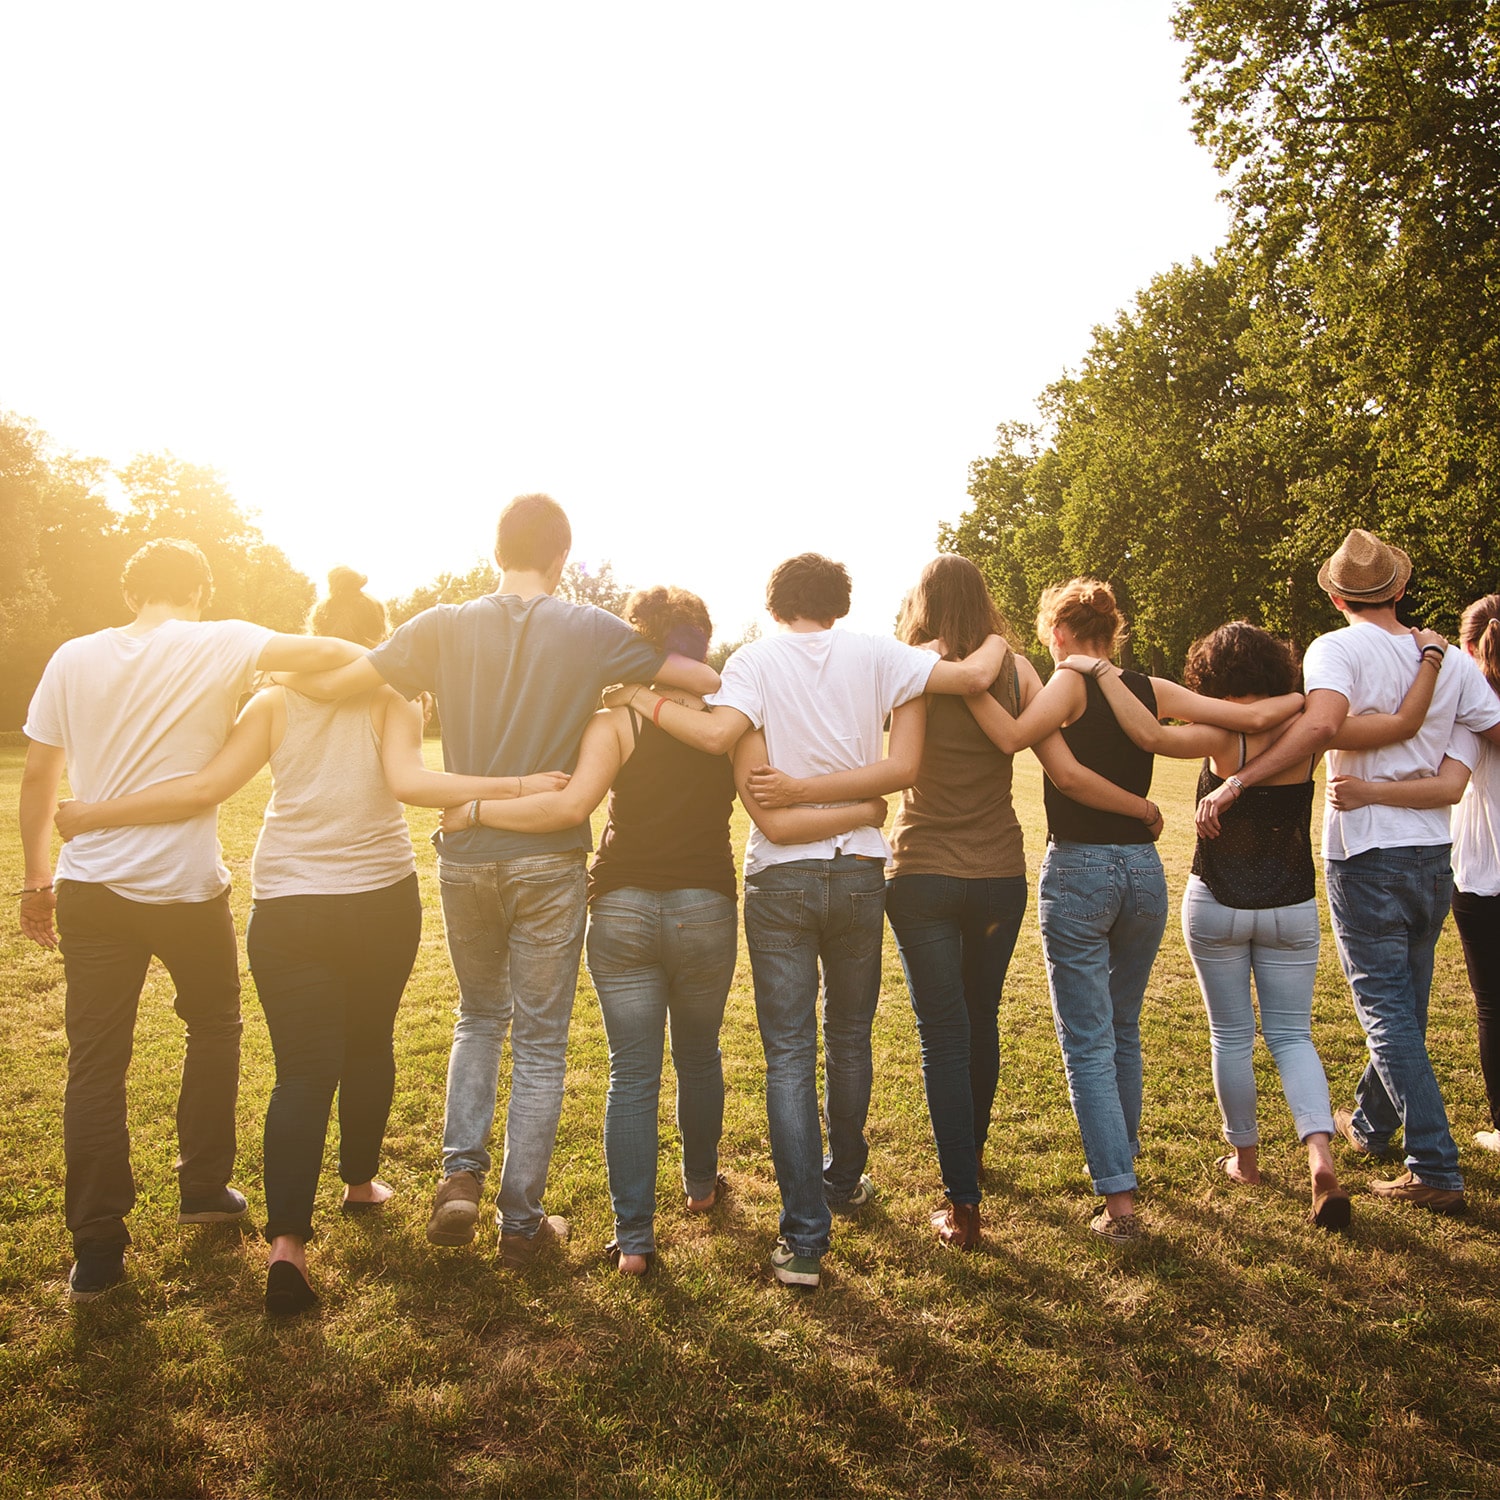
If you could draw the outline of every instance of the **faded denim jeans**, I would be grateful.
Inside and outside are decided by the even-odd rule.
[[[1142,1061],[1139,1019],[1146,988],[1167,918],[1167,890],[1160,859],[1153,844],[1097,845],[1060,841],[1050,844],[1039,877],[1039,913],[1057,1034],[1094,1191],[1101,1195],[1133,1190],[1142,1100]]]
[[[512,1066],[497,1217],[505,1233],[535,1235],[543,1213],[541,1202],[561,1112],[568,1036],[586,920],[585,854],[580,849],[473,866],[439,861],[439,878],[448,945],[461,995],[448,1070],[443,1156],[445,1176],[468,1169],[483,1178],[491,1164],[488,1146],[494,1120],[502,1046],[510,1033]]]
[[[1321,934],[1316,900],[1263,910],[1224,907],[1198,876],[1188,880],[1182,910],[1184,939],[1196,973],[1209,1020],[1213,1076],[1226,1142],[1235,1147],[1258,1145],[1257,1096],[1253,1059],[1256,1030],[1256,1004],[1251,995],[1252,972],[1264,1038],[1274,1060],[1300,1141],[1315,1133],[1334,1133],[1326,1075],[1311,1035],[1311,1013]]]
[[[586,942],[588,968],[598,997],[609,1045],[610,1075],[604,1122],[604,1150],[618,1246],[622,1253],[646,1255],[654,1251],[654,1215],[657,1183],[659,1099],[666,1027],[670,1026],[671,1052],[677,1079],[676,1117],[682,1145],[682,1183],[687,1196],[702,1200],[714,1192],[723,1119],[724,1087],[719,1032],[737,955],[738,922],[735,902],[722,893],[700,888],[660,892],[626,887],[601,894],[592,902]]]
[[[753,976],[757,1016],[766,1059],[766,1100],[773,1161],[782,1198],[780,1233],[795,1255],[818,1259],[828,1249],[831,1224],[830,1205],[846,1202],[858,1186],[869,1156],[864,1131],[872,1087],[871,1029],[879,997],[884,920],[884,861],[841,854],[832,859],[793,861],[765,868],[745,880],[745,929]],[[829,1152],[824,1156],[817,1095],[817,1054],[820,972],[825,1056],[825,1113]]]
[[[1464,1184],[1444,1104],[1425,1044],[1435,947],[1452,899],[1451,849],[1447,844],[1370,850],[1346,860],[1326,860],[1326,886],[1338,952],[1367,1041],[1370,1060],[1356,1089],[1353,1129],[1373,1150],[1384,1151],[1397,1129],[1403,1127],[1407,1166],[1422,1183],[1442,1190],[1462,1190]]]

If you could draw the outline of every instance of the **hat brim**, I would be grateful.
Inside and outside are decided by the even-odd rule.
[[[1408,553],[1398,547],[1386,544],[1396,561],[1395,577],[1389,582],[1376,588],[1361,591],[1342,587],[1335,583],[1331,576],[1332,557],[1320,567],[1317,577],[1318,586],[1331,597],[1337,597],[1362,603],[1377,603],[1395,599],[1403,592],[1411,574],[1412,566]]]

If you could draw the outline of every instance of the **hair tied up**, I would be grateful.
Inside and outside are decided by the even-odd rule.
[[[331,598],[359,594],[368,583],[368,577],[347,566],[339,566],[332,569],[328,576],[329,594]]]

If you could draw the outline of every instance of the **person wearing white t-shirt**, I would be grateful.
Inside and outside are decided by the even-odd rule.
[[[203,768],[220,748],[257,670],[315,671],[340,666],[362,654],[346,641],[282,635],[243,620],[201,621],[212,594],[212,575],[203,553],[190,542],[162,539],[140,548],[127,563],[121,581],[133,623],[69,641],[52,656],[32,699],[24,729],[29,742],[18,811],[26,866],[19,921],[25,936],[64,955],[68,1073],[64,1105],[65,1211],[76,1257],[68,1282],[72,1301],[90,1301],[121,1279],[135,1192],[129,1157],[125,1084],[139,999],[152,956],[165,965],[176,988],[175,1009],[188,1028],[178,1109],[180,1223],[222,1222],[242,1216],[246,1199],[228,1185],[234,1162],[240,1031],[238,958],[214,810],[164,826],[105,828],[64,845],[54,881],[51,860],[52,823],[64,768],[75,797],[102,802]]]
[[[1434,950],[1451,901],[1450,827],[1445,806],[1397,806],[1378,801],[1342,808],[1332,794],[1325,804],[1323,843],[1330,914],[1339,955],[1368,1044],[1369,1062],[1356,1089],[1355,1109],[1334,1112],[1339,1133],[1361,1155],[1384,1156],[1397,1129],[1403,1129],[1407,1172],[1393,1181],[1372,1181],[1370,1190],[1383,1198],[1453,1213],[1464,1208],[1463,1179],[1440,1090],[1427,1051],[1425,1039]],[[1349,714],[1394,712],[1422,658],[1430,658],[1440,672],[1430,711],[1416,735],[1378,750],[1330,752],[1330,775],[1386,783],[1438,777],[1446,759],[1473,768],[1478,737],[1500,745],[1500,702],[1468,657],[1453,647],[1417,644],[1395,615],[1412,570],[1407,554],[1356,528],[1319,572],[1318,581],[1349,627],[1316,638],[1303,659],[1307,702],[1301,718],[1271,747],[1198,805],[1198,830],[1205,837],[1217,836],[1220,812],[1244,790],[1327,745]]]
[[[810,552],[785,561],[771,573],[766,604],[780,630],[739,649],[725,665],[722,685],[703,713],[633,685],[606,701],[629,702],[679,739],[714,753],[734,749],[736,783],[754,822],[745,858],[745,928],[767,1070],[767,1106],[773,1159],[783,1203],[772,1271],[783,1284],[816,1287],[834,1212],[856,1213],[875,1197],[864,1130],[872,1084],[871,1030],[879,992],[888,845],[878,827],[862,826],[808,843],[778,844],[759,825],[764,813],[750,790],[750,778],[767,763],[793,778],[817,777],[825,801],[849,804],[903,789],[916,773],[903,758],[885,759],[884,722],[893,709],[927,692],[963,694],[985,691],[1003,663],[1006,645],[995,635],[959,663],[894,640],[833,628],[849,609],[850,581],[842,565]],[[816,1079],[820,970],[822,991],[828,1153],[825,1161]],[[764,747],[743,737],[751,729],[764,731]]]

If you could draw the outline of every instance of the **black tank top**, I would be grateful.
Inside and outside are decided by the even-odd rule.
[[[718,891],[734,901],[737,891],[729,825],[735,792],[731,763],[727,755],[709,755],[680,743],[658,727],[630,716],[637,736],[635,749],[616,777],[610,797],[607,823],[589,873],[588,898],[627,887],[656,891],[699,889]]]
[[[1221,831],[1217,839],[1198,838],[1192,867],[1220,905],[1235,909],[1258,910],[1304,903],[1315,896],[1315,875],[1310,839],[1314,785],[1310,767],[1308,779],[1300,783],[1249,787],[1220,815]],[[1205,759],[1198,781],[1195,801],[1200,802],[1224,784]],[[1242,735],[1240,763],[1244,763],[1244,740]]]
[[[1148,795],[1152,778],[1153,756],[1136,745],[1119,726],[1096,680],[1084,677],[1087,699],[1085,712],[1061,734],[1078,762],[1116,785],[1143,798]],[[1065,795],[1047,778],[1043,784],[1049,839],[1092,844],[1129,844],[1152,843],[1151,835],[1142,820],[1089,808]],[[1157,701],[1149,678],[1133,671],[1123,671],[1122,679],[1131,692],[1155,714]]]

